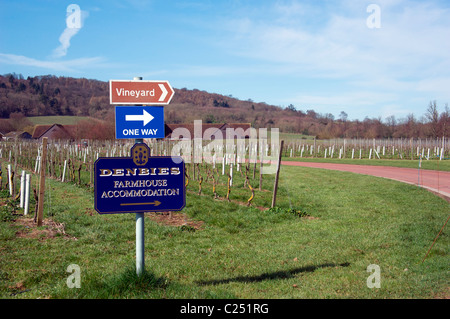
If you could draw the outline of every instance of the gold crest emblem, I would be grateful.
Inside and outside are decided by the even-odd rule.
[[[131,153],[133,161],[137,166],[142,166],[147,164],[149,156],[149,149],[147,145],[143,143],[139,143],[134,145],[131,149]]]

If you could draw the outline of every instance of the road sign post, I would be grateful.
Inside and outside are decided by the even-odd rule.
[[[144,213],[136,213],[135,217],[136,225],[136,272],[139,277],[145,269],[145,217]],[[144,143],[143,138],[138,138],[134,140],[136,144],[140,143]],[[142,81],[142,77],[135,77],[134,80],[137,81]],[[116,133],[117,131],[117,122],[116,124]],[[112,92],[112,89],[109,91]]]
[[[145,138],[165,138],[163,105],[169,104],[174,94],[173,90],[168,81],[143,81],[141,77],[135,77],[132,81],[110,80],[110,103],[130,105],[131,106],[116,106],[116,139],[123,139],[135,138],[135,145],[131,148],[131,158],[99,158],[95,163],[95,208],[100,214],[119,213],[136,213],[136,272],[139,277],[145,268],[144,247],[144,213],[152,211],[176,211],[181,210],[185,207],[184,168],[184,163],[181,158],[173,157],[150,157],[150,150],[143,140]],[[142,105],[153,105],[148,107]]]

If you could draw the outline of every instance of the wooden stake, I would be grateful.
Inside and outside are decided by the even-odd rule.
[[[276,174],[274,187],[273,194],[272,204],[271,206],[272,208],[275,207],[277,191],[278,186],[279,174],[280,170],[282,153],[284,142],[282,139],[279,152],[279,156],[277,166],[277,170]]]
[[[40,172],[40,178],[38,207],[37,218],[37,227],[42,226],[43,212],[43,207],[45,188],[45,171],[46,171],[45,167],[47,151],[47,142],[48,138],[44,136],[43,141],[43,146],[41,159]]]

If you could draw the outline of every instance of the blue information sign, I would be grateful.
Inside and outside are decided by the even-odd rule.
[[[115,106],[116,139],[132,139],[155,138],[165,138],[164,121],[164,107],[160,106]]]
[[[149,157],[149,147],[143,143],[138,143],[131,148],[131,157],[99,158],[95,163],[95,208],[99,214],[152,212],[171,211],[181,211],[185,206],[185,170],[184,163],[181,157],[166,156],[162,157]]]

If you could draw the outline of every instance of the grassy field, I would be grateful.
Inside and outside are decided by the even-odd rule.
[[[138,279],[135,274],[135,214],[101,215],[94,211],[94,195],[92,189],[48,179],[43,227],[36,228],[32,222],[32,215],[22,217],[20,208],[14,215],[6,191],[2,191],[0,213],[0,299],[27,298],[213,298],[284,298],[377,298],[436,298],[449,297],[448,255],[450,250],[447,226],[422,264],[423,259],[448,216],[450,204],[423,189],[393,181],[349,173],[282,166],[276,210],[264,210],[257,207],[270,205],[271,195],[269,191],[256,193],[253,208],[236,202],[246,202],[249,192],[238,179],[230,196],[232,203],[223,200],[225,187],[218,187],[220,199],[215,199],[206,183],[201,196],[197,195],[197,184],[192,180],[188,187],[186,208],[170,218],[161,214],[146,214],[145,231],[146,273]],[[381,288],[368,289],[367,280],[370,274],[366,268],[373,263],[380,266]],[[72,264],[80,266],[81,288],[69,288],[67,267]],[[178,218],[189,222],[187,226],[167,225]],[[269,189],[273,183],[273,175],[264,178],[265,187]],[[165,218],[167,224],[157,222],[156,217]]]
[[[405,159],[401,160],[380,159],[357,159],[319,158],[309,158],[287,157],[287,156],[282,158],[282,160],[289,161],[307,162],[326,163],[344,164],[363,165],[386,166],[399,167],[419,169],[419,160],[409,160]],[[435,170],[446,171],[450,171],[450,160],[443,160],[441,161],[436,159],[434,160],[421,160],[421,169]]]
[[[28,120],[34,125],[50,125],[54,124],[69,125],[73,125],[77,123],[77,122],[81,120],[88,119],[88,117],[70,116],[38,116],[34,117],[27,117]]]

